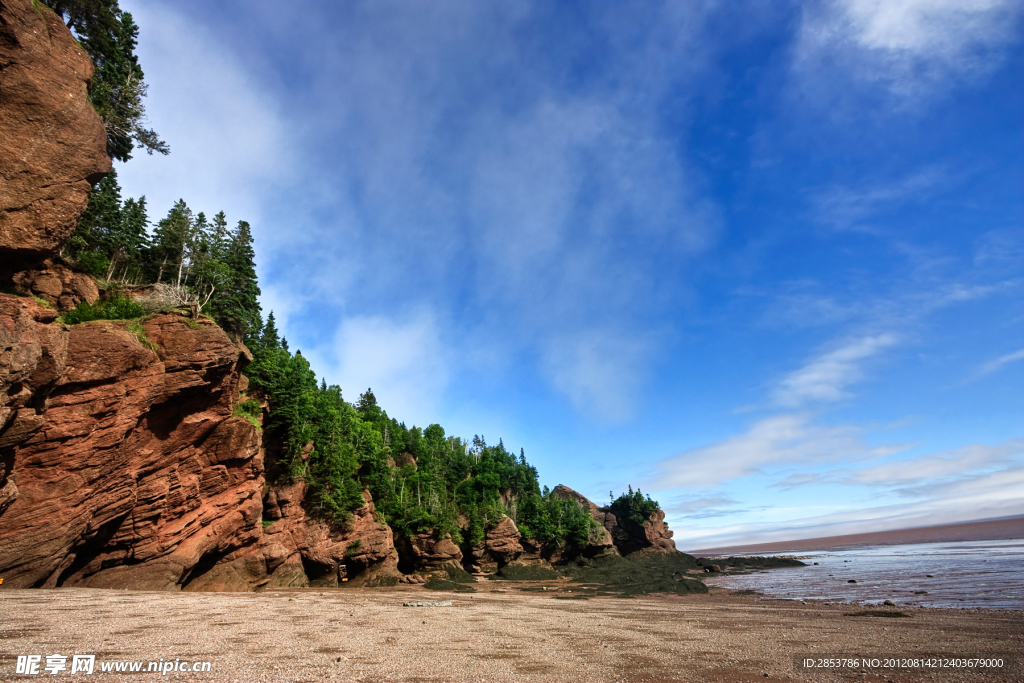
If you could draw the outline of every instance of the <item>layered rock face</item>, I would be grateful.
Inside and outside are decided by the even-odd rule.
[[[231,551],[259,541],[263,476],[259,431],[251,422],[231,415],[239,394],[240,371],[247,354],[210,322],[187,322],[178,315],[159,315],[130,330],[125,323],[101,321],[68,327],[53,322],[56,313],[29,299],[0,294],[0,463],[0,572],[8,585],[22,587],[67,585],[151,589],[179,589]]]
[[[70,235],[87,203],[90,186],[108,173],[112,162],[106,153],[106,130],[87,98],[87,87],[93,73],[92,61],[59,18],[46,7],[27,0],[0,0],[0,171],[0,269],[9,273],[31,267],[57,251]]]
[[[239,549],[224,557],[206,573],[188,585],[188,590],[206,591],[213,590],[243,591],[276,588],[315,586],[333,587],[352,576],[352,585],[373,584],[383,578],[397,577],[398,556],[393,546],[393,536],[389,526],[378,523],[372,500],[368,491],[363,491],[365,505],[355,511],[347,529],[339,530],[309,517],[303,504],[306,496],[305,483],[299,482],[291,485],[269,489],[264,504],[265,521],[270,523],[256,543]]]

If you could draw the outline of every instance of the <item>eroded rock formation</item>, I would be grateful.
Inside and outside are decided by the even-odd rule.
[[[106,133],[103,123],[87,99],[87,87],[94,71],[90,57],[74,40],[69,30],[54,13],[41,4],[27,0],[0,0],[0,171],[0,269],[9,273],[35,265],[57,251],[70,235],[86,205],[91,185],[110,172],[111,161],[106,152]]]
[[[514,521],[508,517],[504,517],[498,524],[486,531],[484,540],[469,549],[465,563],[470,571],[477,572],[494,572],[500,567],[510,563],[518,559],[524,550],[521,540],[521,535]]]
[[[189,585],[188,590],[252,590],[275,588],[314,586],[331,587],[352,576],[353,585],[371,584],[383,578],[398,577],[398,556],[393,546],[393,537],[390,527],[378,522],[369,491],[362,493],[366,504],[355,511],[347,529],[338,529],[310,517],[304,505],[307,491],[304,483],[298,482],[290,485],[268,489],[265,510],[272,518],[258,541],[223,558],[207,572]]]
[[[443,535],[435,530],[418,534],[410,538],[401,537],[397,540],[397,548],[401,559],[399,567],[406,573],[414,571],[437,569],[454,564],[461,564],[464,554],[448,534]]]
[[[8,491],[0,517],[0,571],[11,586],[72,585],[161,589],[181,587],[219,558],[260,538],[262,472],[259,430],[246,419],[231,416],[239,391],[239,370],[247,355],[212,322],[187,322],[178,315],[155,316],[134,329],[126,323],[101,321],[67,327],[52,321],[56,313],[30,299],[0,294],[0,402],[0,461],[3,465],[0,491]]]
[[[636,552],[671,553],[677,551],[672,532],[664,520],[664,512],[658,509],[642,525],[629,520],[617,518],[608,507],[600,507],[577,492],[563,485],[555,486],[554,493],[562,498],[577,500],[603,528],[603,532],[599,530],[591,536],[589,553],[594,549],[614,547],[620,554],[627,555]]]

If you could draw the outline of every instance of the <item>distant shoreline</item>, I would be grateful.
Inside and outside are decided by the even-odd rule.
[[[876,532],[733,546],[726,546],[684,551],[695,556],[707,556],[791,552],[801,552],[861,546],[891,545],[963,541],[1007,540],[1024,538],[1024,516],[1009,518],[967,522]]]

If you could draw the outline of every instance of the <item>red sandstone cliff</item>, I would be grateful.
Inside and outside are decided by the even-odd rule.
[[[52,11],[29,0],[0,0],[0,135],[0,271],[11,272],[24,269],[55,253],[70,235],[87,203],[90,186],[109,172],[112,163],[106,153],[106,128],[88,100],[87,87],[94,69],[90,58],[72,37],[70,31]]]
[[[55,312],[28,299],[0,294],[0,426],[0,490],[5,492],[0,508],[0,573],[13,586],[76,585],[162,589],[182,586],[216,559],[259,538],[263,478],[259,431],[251,422],[230,415],[244,382],[238,373],[246,354],[211,322],[188,323],[178,315],[161,315],[142,322],[143,339],[123,323],[103,321],[72,326],[54,323]]]

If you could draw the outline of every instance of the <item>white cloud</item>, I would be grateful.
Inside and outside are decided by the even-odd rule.
[[[543,356],[545,367],[552,377],[555,386],[569,397],[580,411],[593,414],[605,421],[623,420],[631,415],[640,389],[645,381],[646,357],[650,345],[641,339],[617,335],[615,330],[597,330],[591,329],[552,338],[546,344]]]
[[[333,345],[328,350],[320,349],[307,354],[317,360],[315,367],[321,370],[328,383],[344,387],[346,400],[354,402],[359,394],[371,387],[379,403],[392,415],[411,424],[425,425],[436,420],[437,407],[448,384],[450,360],[441,338],[439,326],[431,312],[422,311],[400,319],[379,316],[346,318],[340,323]]]
[[[974,77],[994,67],[1002,60],[1001,48],[1017,38],[1016,31],[1021,5],[1014,0],[834,0],[821,5],[811,5],[805,11],[797,53],[797,68],[805,75],[819,80],[838,63],[857,79],[881,83],[897,95],[906,96],[949,87],[951,80]]]
[[[833,402],[850,397],[847,387],[863,379],[862,362],[899,342],[895,334],[880,334],[859,339],[820,356],[782,380],[774,393],[774,399],[778,404],[786,406],[799,406],[811,402]]]
[[[824,426],[811,424],[809,415],[789,414],[769,417],[756,422],[745,432],[712,445],[691,449],[656,463],[656,475],[646,483],[647,488],[662,490],[677,488],[702,488],[761,472],[766,468],[793,464],[806,465],[830,462],[840,462],[885,456],[903,450],[907,445],[893,444],[881,446],[870,446],[860,437],[864,430],[849,426]]]
[[[262,195],[283,169],[291,166],[289,134],[273,100],[265,96],[265,89],[227,47],[207,32],[204,27],[177,14],[170,6],[126,0],[121,7],[131,12],[140,29],[139,56],[150,88],[146,103],[151,125],[170,146],[171,154],[165,157],[136,151],[131,161],[117,168],[125,196],[147,195],[151,219],[159,220],[177,199],[183,198],[194,210],[212,214],[224,209],[230,221],[249,220],[258,238],[264,227]]]

